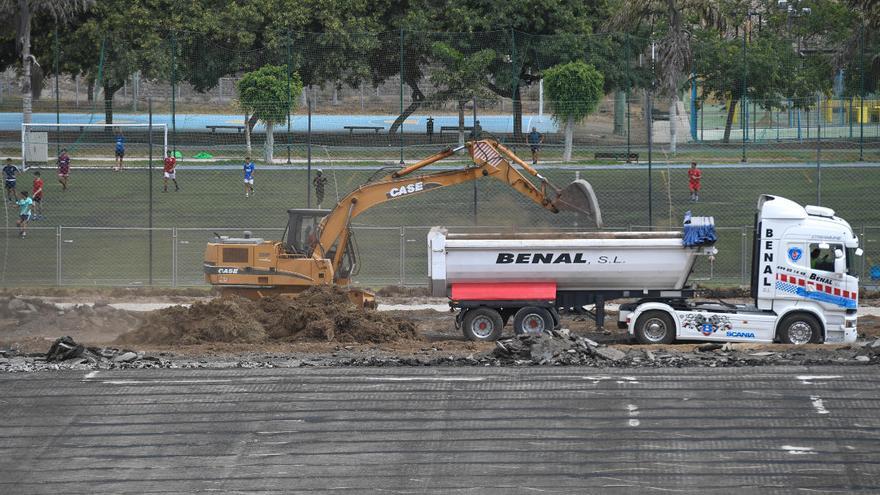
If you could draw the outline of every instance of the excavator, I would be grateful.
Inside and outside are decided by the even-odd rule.
[[[575,211],[601,229],[602,221],[596,197],[589,183],[580,179],[561,189],[553,185],[533,167],[518,157],[508,148],[494,140],[485,139],[468,142],[459,147],[446,149],[418,162],[394,171],[362,185],[340,200],[333,209],[288,209],[288,222],[281,240],[254,239],[247,231],[241,239],[219,235],[206,246],[204,265],[206,281],[225,295],[237,295],[253,299],[269,296],[293,296],[315,285],[349,286],[358,266],[351,222],[359,215],[376,205],[427,193],[437,189],[489,177],[505,183],[538,205],[552,212]],[[416,174],[421,169],[449,157],[465,149],[473,162],[460,169],[438,171]],[[368,308],[375,306],[375,295],[366,290],[349,288],[348,295],[355,304]],[[535,186],[514,164],[538,180],[540,186]]]

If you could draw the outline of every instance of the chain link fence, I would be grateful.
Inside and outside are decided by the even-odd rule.
[[[779,18],[789,25],[781,39],[751,28],[733,37],[694,40],[691,67],[669,92],[653,55],[659,40],[623,34],[537,36],[512,30],[455,34],[405,31],[377,33],[268,33],[264,48],[244,51],[187,31],[156,33],[148,50],[120,33],[105,33],[93,43],[94,66],[71,77],[66,70],[83,41],[60,29],[30,125],[24,130],[19,76],[10,71],[0,75],[0,153],[26,163],[16,189],[29,189],[38,171],[44,181],[43,218],[30,224],[28,238],[18,239],[16,206],[5,203],[2,285],[142,285],[181,286],[202,284],[202,250],[214,232],[233,235],[245,229],[270,240],[281,236],[288,208],[319,207],[312,181],[319,168],[328,179],[321,207],[327,208],[385,168],[413,162],[477,136],[498,140],[531,162],[557,187],[582,177],[594,185],[608,229],[679,229],[685,211],[717,218],[720,253],[713,264],[701,263],[694,276],[696,280],[729,284],[747,284],[754,209],[759,193],[777,194],[799,202],[832,207],[861,234],[866,253],[861,271],[863,283],[876,286],[880,262],[876,198],[880,177],[880,97],[874,61],[880,59],[875,33],[853,30],[843,58],[816,48],[816,40],[798,28],[798,18]],[[372,286],[425,284],[427,230],[431,224],[473,229],[585,229],[574,216],[544,212],[499,182],[481,180],[379,205],[358,218],[355,225],[361,261],[358,283]],[[542,72],[570,60],[592,64],[604,75],[603,97],[594,112],[572,129],[572,161],[563,161],[566,129],[552,114],[556,104],[544,90]],[[281,67],[281,100],[243,105],[239,83],[247,74],[267,66]],[[55,179],[55,158],[63,148],[69,152],[72,168],[66,192]],[[691,203],[686,169],[693,160],[703,171],[700,202]],[[245,196],[241,167],[247,155],[256,161],[255,195]],[[176,157],[178,191],[163,180],[162,159],[167,150]],[[466,156],[456,156],[425,171],[468,166]],[[281,105],[287,115],[268,124],[260,115]],[[118,137],[123,136],[123,163],[116,158]]]

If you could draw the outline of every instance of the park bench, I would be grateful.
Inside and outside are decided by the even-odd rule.
[[[234,125],[207,125],[206,128],[210,129],[211,133],[215,133],[217,129],[236,129],[238,133],[243,132],[245,126]]]
[[[440,133],[447,132],[458,132],[459,130],[459,126],[441,126],[441,128]],[[464,126],[462,128],[464,132],[469,132],[473,131],[473,127],[471,126]]]
[[[344,126],[344,129],[348,129],[352,135],[354,130],[372,130],[376,133],[385,128],[382,126]]]
[[[604,159],[619,160],[623,160],[627,162],[638,162],[639,157],[638,153],[614,152],[595,152],[594,155],[594,159],[599,160]]]

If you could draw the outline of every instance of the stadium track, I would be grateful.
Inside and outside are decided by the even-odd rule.
[[[877,492],[880,488],[880,383],[876,366],[800,367],[649,369],[531,368],[325,368],[115,371],[0,375],[0,449],[0,492],[5,493],[368,493],[732,493]]]

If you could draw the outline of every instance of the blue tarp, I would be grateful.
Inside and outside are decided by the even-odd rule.
[[[687,211],[684,216],[683,229],[683,242],[684,246],[688,247],[714,244],[717,239],[714,222],[714,217],[698,217],[692,216],[691,211]]]

